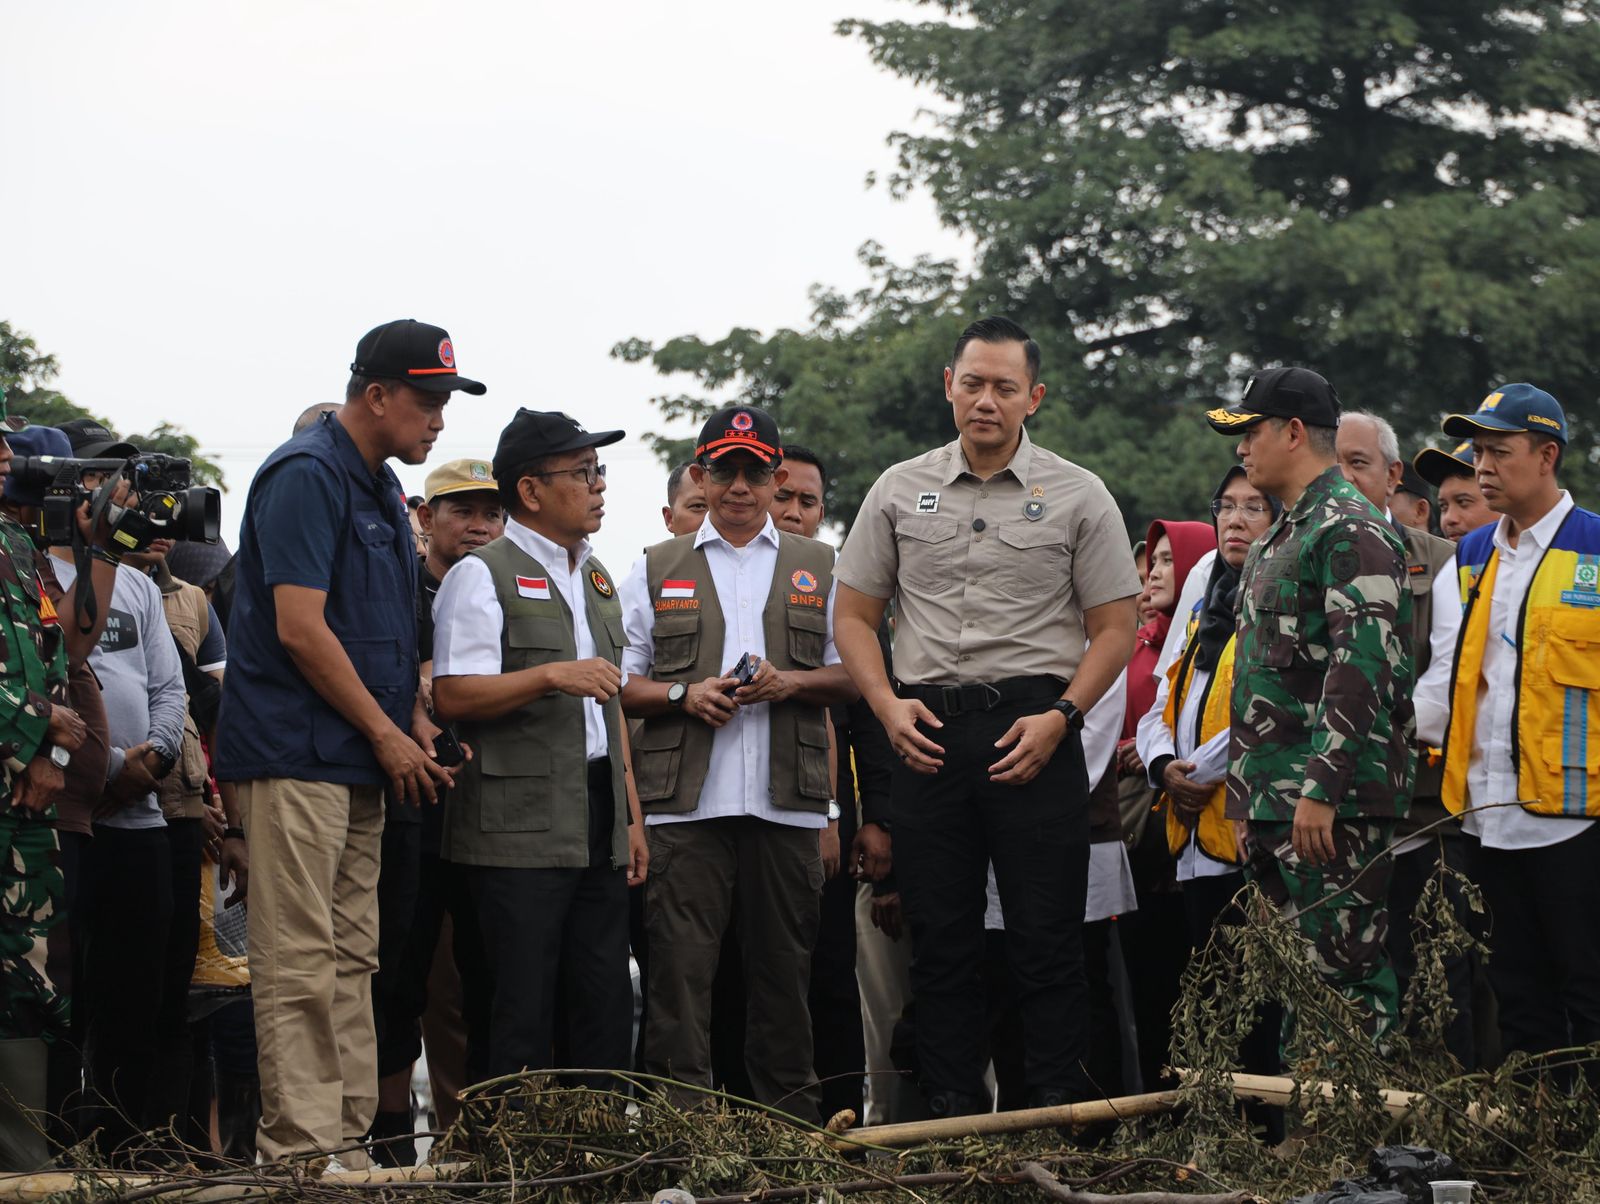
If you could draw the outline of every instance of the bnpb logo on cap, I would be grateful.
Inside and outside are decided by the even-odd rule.
[[[448,368],[455,368],[455,363],[453,349],[450,339],[446,338],[441,340],[438,346],[438,355],[441,365]]]
[[[748,412],[740,410],[732,416],[731,425],[736,431],[747,432],[753,428],[753,418]]]

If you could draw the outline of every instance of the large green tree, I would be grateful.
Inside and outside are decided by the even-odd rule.
[[[56,425],[82,418],[93,418],[112,431],[118,429],[113,422],[73,402],[51,386],[60,371],[55,356],[40,351],[34,338],[14,329],[10,321],[0,320],[0,391],[4,392],[8,412],[39,425]],[[196,483],[223,484],[223,475],[219,466],[202,454],[198,440],[173,424],[162,422],[147,433],[123,436],[145,452],[159,452],[192,460]]]
[[[1349,405],[1388,415],[1411,447],[1436,434],[1440,414],[1473,407],[1494,383],[1527,379],[1551,390],[1580,422],[1564,474],[1591,501],[1596,483],[1593,354],[1600,331],[1600,0],[1561,3],[1418,0],[911,0],[925,20],[841,23],[880,66],[927,87],[939,100],[931,126],[890,137],[898,160],[887,187],[930,194],[943,220],[976,241],[970,270],[928,261],[900,268],[867,247],[872,286],[848,297],[819,288],[807,329],[619,343],[616,354],[692,380],[692,391],[657,399],[664,415],[699,414],[733,396],[772,408],[790,436],[813,444],[837,464],[834,516],[849,518],[877,469],[951,435],[938,373],[962,322],[987,311],[1013,315],[1043,344],[1049,396],[1032,426],[1035,438],[1103,474],[1135,531],[1153,516],[1196,516],[1229,455],[1229,444],[1202,425],[1204,403],[1235,394],[1253,366],[1294,362],[1323,370]]]

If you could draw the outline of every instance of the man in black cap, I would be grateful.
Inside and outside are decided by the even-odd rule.
[[[504,535],[468,554],[447,572],[435,605],[433,658],[435,710],[477,754],[464,767],[446,819],[440,856],[464,865],[494,979],[488,1071],[492,1076],[550,1067],[556,1039],[557,983],[564,982],[567,1065],[596,1070],[627,1069],[631,1063],[632,986],[628,963],[628,887],[642,884],[648,864],[621,710],[623,624],[613,577],[592,553],[589,539],[602,525],[606,482],[597,449],[623,439],[622,431],[590,432],[564,413],[520,410],[500,436],[492,472],[508,514]]]
[[[711,1085],[709,1026],[713,978],[738,891],[737,921],[746,982],[746,1062],[755,1099],[815,1123],[819,1104],[807,993],[824,877],[819,837],[836,811],[829,771],[826,705],[854,696],[832,641],[832,549],[819,541],[777,530],[768,511],[786,477],[779,431],[770,414],[738,404],[713,413],[701,430],[689,476],[705,489],[709,513],[697,530],[649,547],[622,590],[627,638],[623,698],[629,717],[641,718],[635,760],[653,867],[645,918],[650,950],[644,1061],[647,1070],[704,1088]],[[704,1095],[685,1090],[684,1102],[703,1101]]]
[[[482,394],[485,386],[458,375],[452,340],[442,328],[403,319],[377,327],[359,341],[344,404],[270,454],[251,485],[241,530],[216,757],[218,778],[236,781],[252,855],[248,938],[263,1098],[257,1150],[268,1161],[330,1149],[361,1139],[377,1110],[377,1073],[370,984],[377,957],[376,889],[385,785],[401,799],[432,802],[454,775],[431,754],[436,729],[419,703],[415,616],[416,560],[403,491],[387,460],[422,464],[444,425],[443,412],[453,390]],[[365,1153],[341,1153],[345,1165],[366,1166]]]
[[[1431,533],[1436,530],[1433,520],[1434,506],[1433,491],[1411,463],[1402,463],[1402,472],[1399,482],[1392,488],[1389,504],[1394,520],[1404,526]]]
[[[1438,489],[1440,531],[1446,539],[1457,542],[1469,532],[1494,521],[1497,516],[1487,503],[1477,481],[1474,448],[1471,440],[1464,440],[1448,451],[1431,447],[1424,448],[1414,457],[1413,466],[1419,476]]]
[[[1324,980],[1358,1005],[1364,1033],[1379,1042],[1397,1017],[1399,993],[1386,950],[1388,889],[1393,863],[1382,855],[1408,806],[1412,781],[1410,595],[1403,544],[1380,512],[1342,475],[1335,456],[1341,405],[1333,388],[1320,374],[1301,368],[1274,368],[1256,374],[1238,405],[1206,414],[1215,430],[1239,438],[1237,448],[1251,485],[1283,501],[1286,510],[1251,548],[1239,584],[1227,806],[1229,818],[1249,820],[1250,873],[1269,897],[1292,915]]]

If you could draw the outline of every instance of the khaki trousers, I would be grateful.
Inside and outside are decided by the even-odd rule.
[[[238,794],[250,847],[248,950],[258,1049],[262,1112],[257,1137],[258,1152],[266,1162],[345,1145],[366,1135],[377,1108],[377,1062],[371,987],[378,951],[377,887],[383,816],[382,788],[275,778],[238,783]],[[361,1151],[339,1153],[345,1167],[358,1170],[369,1164]]]
[[[900,1079],[889,1053],[894,1028],[911,997],[910,970],[912,952],[909,931],[896,942],[874,925],[871,916],[873,889],[869,882],[857,887],[856,914],[857,955],[856,970],[861,1000],[867,1081],[863,1125],[885,1124],[911,1118],[898,1115],[895,1103]]]

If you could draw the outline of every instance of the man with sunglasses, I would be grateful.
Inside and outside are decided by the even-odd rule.
[[[618,698],[624,644],[620,605],[610,573],[591,553],[590,538],[602,524],[606,483],[596,450],[624,438],[621,431],[590,432],[565,413],[520,410],[500,436],[491,470],[508,513],[504,535],[470,552],[445,575],[434,608],[434,704],[439,720],[456,723],[461,740],[476,755],[462,766],[458,789],[451,796],[441,847],[442,858],[463,864],[494,981],[489,1027],[488,1071],[492,1076],[550,1067],[559,1039],[566,1065],[606,1072],[631,1065],[632,986],[628,962],[628,888],[643,882],[647,861],[629,769],[628,743]],[[617,1086],[603,1075],[587,1081],[602,1090]]]
[[[827,705],[854,696],[832,641],[832,549],[820,542],[777,530],[768,512],[786,476],[778,425],[760,408],[732,405],[712,415],[701,430],[689,476],[705,489],[709,514],[698,530],[648,548],[623,588],[627,643],[623,703],[630,717],[640,718],[635,765],[653,865],[659,867],[646,894],[646,929],[650,950],[644,1068],[698,1088],[711,1086],[709,1039],[711,988],[735,890],[747,995],[746,1060],[755,1099],[812,1122],[819,1119],[807,990],[824,876],[818,836],[837,812],[828,764]],[[684,1103],[704,1100],[702,1093],[684,1090]]]

